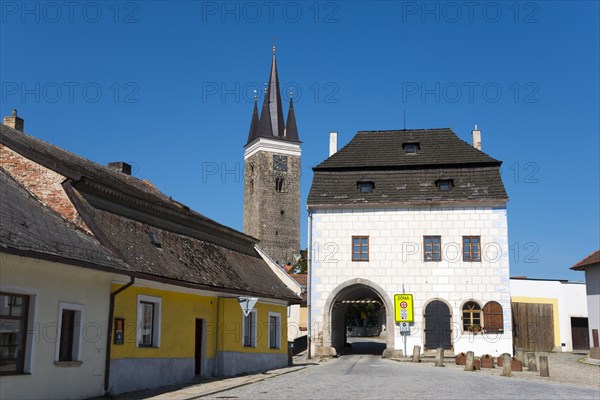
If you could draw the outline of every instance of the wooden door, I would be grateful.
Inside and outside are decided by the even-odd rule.
[[[549,352],[553,350],[554,346],[554,323],[553,308],[551,304],[521,303],[512,303],[513,328],[514,342],[515,348],[533,352]]]
[[[589,330],[588,322],[588,318],[584,318],[572,317],[571,322],[572,340],[573,350],[582,350],[589,351],[590,347]]]
[[[451,339],[451,315],[449,307],[444,302],[436,300],[428,304],[425,310],[425,350],[432,349],[442,348],[450,350],[452,348]]]
[[[203,319],[196,319],[195,330],[195,375],[201,375],[202,357],[203,328]]]

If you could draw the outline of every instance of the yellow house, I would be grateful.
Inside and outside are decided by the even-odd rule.
[[[118,260],[121,266],[112,277],[107,292],[108,306],[106,342],[97,345],[98,359],[104,358],[105,370],[95,373],[103,376],[105,392],[118,393],[188,381],[197,376],[232,375],[287,366],[287,306],[302,300],[286,286],[257,251],[257,240],[233,229],[223,226],[165,195],[148,182],[131,176],[131,166],[120,161],[104,167],[5,125],[0,125],[0,152],[4,171],[52,210],[97,241],[108,254]],[[240,304],[250,305],[244,313]]]

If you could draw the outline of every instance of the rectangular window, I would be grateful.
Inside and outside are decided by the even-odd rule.
[[[154,311],[155,304],[148,302],[141,302],[140,308],[141,312],[142,324],[142,330],[140,342],[139,341],[140,346],[152,346],[153,342],[154,320]]]
[[[481,261],[480,244],[480,236],[463,236],[463,261],[472,262],[477,262]]]
[[[60,302],[58,312],[58,334],[56,346],[55,362],[68,362],[81,360],[81,354],[83,310],[83,305],[70,303]]]
[[[441,261],[441,236],[424,236],[424,261]]]
[[[279,349],[281,345],[281,322],[280,324],[281,318],[279,313],[269,313],[269,323],[268,327],[269,335],[269,349]]]
[[[24,373],[26,341],[28,322],[29,296],[7,293],[0,293],[0,375]]]
[[[369,236],[352,236],[352,261],[369,261]]]
[[[161,309],[161,298],[142,295],[138,295],[138,313],[137,322],[138,326],[137,333],[137,345],[140,347],[160,347],[160,331]]]
[[[256,311],[252,310],[247,316],[243,316],[243,322],[242,326],[243,334],[243,347],[256,347],[256,330],[257,324],[256,315]]]

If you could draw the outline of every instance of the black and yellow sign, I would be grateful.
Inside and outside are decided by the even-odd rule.
[[[397,294],[394,296],[395,314],[395,321],[400,323],[405,322],[414,322],[413,311],[413,294]]]

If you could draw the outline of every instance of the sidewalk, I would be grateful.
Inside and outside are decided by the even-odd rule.
[[[311,360],[307,360],[306,351],[294,357],[294,366],[282,368],[259,373],[226,378],[200,378],[185,385],[178,385],[138,391],[119,395],[94,398],[89,400],[113,399],[118,400],[164,399],[173,400],[189,400],[199,398],[242,386],[258,382],[278,376],[302,370],[310,366],[318,364],[318,362]]]

